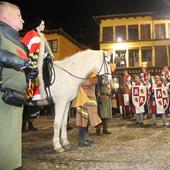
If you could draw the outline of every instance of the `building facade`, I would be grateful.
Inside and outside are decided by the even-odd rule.
[[[100,30],[99,39],[100,49],[111,51],[113,51],[113,60],[117,65],[117,67],[140,67],[145,64],[146,64],[150,67],[154,66],[161,67],[166,65],[170,66],[170,16],[163,16],[157,15],[152,12],[139,12],[137,13],[132,13],[118,14],[99,16],[94,17],[95,21],[99,24]]]
[[[69,35],[61,29],[57,29],[53,30],[46,30],[45,32],[45,36],[48,41],[52,51],[56,60],[61,60],[74,54],[85,49],[86,49],[86,47],[79,43],[75,40]]]

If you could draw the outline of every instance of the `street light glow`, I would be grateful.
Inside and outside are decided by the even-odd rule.
[[[118,42],[122,42],[122,38],[120,37],[118,37],[117,40]]]

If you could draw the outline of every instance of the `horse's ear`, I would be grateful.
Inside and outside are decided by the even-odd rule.
[[[104,51],[104,55],[106,56],[106,61],[109,62],[113,63],[114,62],[110,60],[113,60],[112,57],[113,59],[112,55],[113,57],[113,52],[111,51]]]

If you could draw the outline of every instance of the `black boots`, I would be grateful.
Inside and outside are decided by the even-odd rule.
[[[102,136],[101,127],[100,126],[102,125],[98,125],[96,128],[96,135],[98,136]]]
[[[79,146],[82,147],[87,147],[92,146],[90,145],[96,142],[92,139],[88,137],[88,131],[87,127],[80,127],[79,132],[79,137],[80,135],[79,142]]]
[[[86,141],[87,133],[87,128],[85,127],[80,127],[79,132],[79,146],[82,147],[87,147],[91,145]]]
[[[32,121],[28,122],[28,131],[37,131],[38,129],[34,127],[32,122],[30,122]]]
[[[110,134],[112,133],[109,131],[108,130],[108,121],[105,117],[103,120],[102,118],[103,128],[103,134],[107,134],[105,135]]]
[[[31,121],[27,121],[23,120],[22,127],[22,132],[26,132],[31,131],[29,132],[33,131],[37,131],[38,129],[34,127],[32,122]],[[27,122],[28,124],[28,128],[26,128]]]
[[[102,119],[103,130],[103,134],[108,135],[106,134],[111,134],[110,130],[109,132],[108,129],[108,125],[107,121],[109,121],[105,118]],[[97,136],[101,136],[102,134],[101,129],[101,125],[98,125],[96,128],[96,134]]]

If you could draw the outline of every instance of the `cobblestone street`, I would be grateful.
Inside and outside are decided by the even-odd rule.
[[[152,126],[148,120],[145,120],[145,126],[143,127],[136,126],[134,120],[125,120],[117,116],[109,123],[109,128],[112,133],[112,135],[96,136],[95,132],[95,128],[90,128],[90,137],[94,139],[97,142],[90,147],[83,148],[77,146],[78,140],[78,128],[75,127],[74,118],[71,119],[70,125],[75,128],[68,131],[68,135],[71,145],[71,149],[63,153],[55,153],[53,149],[52,143],[53,133],[53,116],[41,116],[40,118],[35,120],[34,124],[39,130],[35,132],[31,132],[23,133],[23,170],[170,170],[170,128],[164,127],[159,127]],[[157,123],[161,124],[160,119]]]

